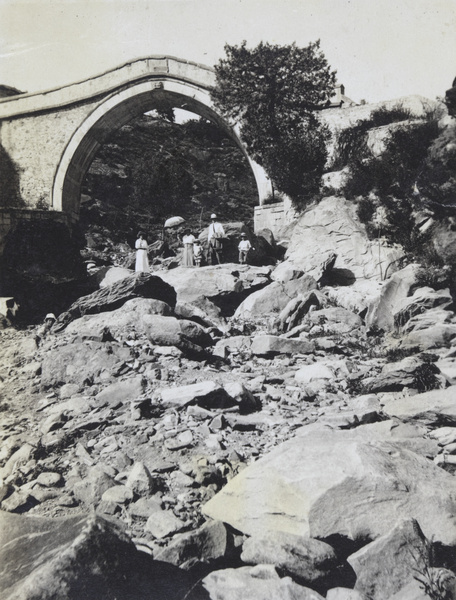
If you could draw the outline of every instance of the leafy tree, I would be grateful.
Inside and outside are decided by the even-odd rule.
[[[302,205],[311,194],[318,190],[320,178],[327,158],[326,143],[330,133],[315,115],[315,111],[322,108],[329,100],[333,92],[335,83],[335,72],[331,70],[320,48],[319,40],[299,49],[295,44],[284,46],[261,43],[253,49],[247,49],[245,40],[240,46],[225,45],[226,58],[221,60],[215,67],[216,75],[216,85],[212,92],[212,98],[216,106],[225,117],[240,124],[241,137],[252,157],[265,168],[279,190],[288,194],[297,205]]]

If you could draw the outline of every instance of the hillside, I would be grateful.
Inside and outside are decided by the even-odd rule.
[[[103,232],[116,242],[127,242],[133,246],[138,229],[144,229],[149,240],[158,239],[165,219],[174,216],[182,216],[192,230],[199,231],[207,224],[210,213],[217,212],[224,221],[243,221],[251,225],[253,217],[253,206],[258,203],[256,184],[247,161],[235,143],[216,126],[202,119],[178,124],[149,115],[143,116],[120,129],[100,149],[87,174],[82,189],[81,225],[87,233]]]

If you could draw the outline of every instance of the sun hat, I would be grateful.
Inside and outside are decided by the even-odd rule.
[[[56,320],[56,318],[54,314],[52,313],[48,313],[45,318],[45,320],[52,319],[52,320]]]
[[[213,219],[217,218],[217,215],[214,213],[212,213],[210,218]]]

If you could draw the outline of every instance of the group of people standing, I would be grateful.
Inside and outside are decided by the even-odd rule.
[[[211,214],[211,223],[208,229],[206,260],[209,265],[222,262],[223,240],[225,237],[225,232],[221,223],[217,221],[217,214]],[[203,255],[203,250],[199,239],[194,236],[189,229],[186,229],[182,240],[184,247],[182,266],[186,267],[197,266],[201,266]]]
[[[223,259],[223,241],[225,237],[225,232],[223,226],[217,219],[217,215],[213,213],[211,216],[211,222],[208,229],[206,260],[208,265],[217,264],[221,264]],[[186,267],[201,266],[203,255],[203,249],[199,239],[192,234],[190,229],[186,228],[182,239],[183,247],[182,266]],[[135,246],[136,250],[136,261],[135,270],[149,272],[149,265],[147,253],[148,245],[143,233],[139,231]],[[246,264],[249,250],[253,249],[245,233],[242,233],[238,247],[239,253],[239,263]]]

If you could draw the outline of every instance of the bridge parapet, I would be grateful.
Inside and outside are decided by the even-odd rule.
[[[168,56],[152,56],[131,61],[116,68],[76,83],[39,92],[10,97],[0,100],[0,120],[12,118],[38,112],[53,110],[106,95],[115,90],[152,77],[172,79],[195,84],[204,89],[208,90],[215,85],[215,72],[213,68],[200,64]]]

